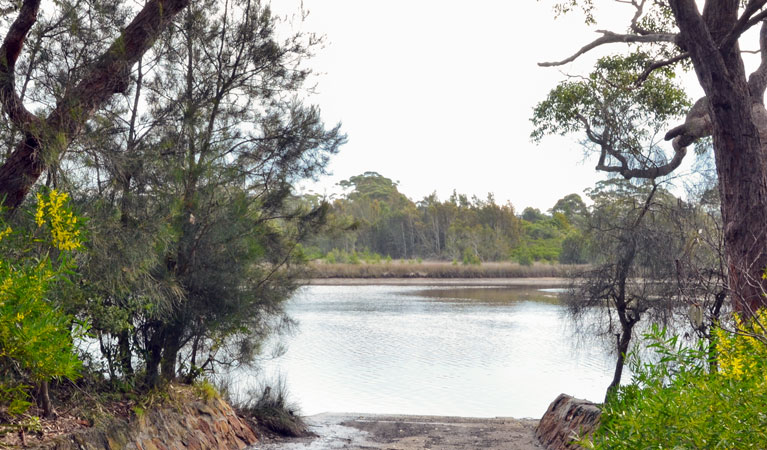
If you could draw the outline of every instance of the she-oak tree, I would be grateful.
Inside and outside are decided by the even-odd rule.
[[[684,123],[667,131],[664,139],[672,142],[674,154],[671,158],[635,153],[625,147],[598,144],[599,162],[596,169],[619,174],[626,178],[654,178],[670,174],[680,165],[686,154],[689,146],[705,138],[712,137],[719,184],[729,278],[729,288],[734,310],[748,315],[759,308],[767,306],[767,283],[761,277],[767,265],[767,112],[764,105],[764,96],[767,85],[767,0],[707,0],[703,2],[692,0],[613,0],[634,7],[634,14],[627,31],[619,33],[600,30],[601,36],[564,60],[539,64],[543,66],[560,66],[568,63],[597,47],[615,43],[630,44],[634,55],[642,53],[646,60],[645,69],[635,76],[634,86],[640,86],[652,76],[676,64],[691,62],[705,95],[690,108]],[[746,31],[761,25],[759,37],[761,63],[752,74],[746,73],[739,41]],[[564,13],[577,7],[583,10],[589,22],[593,22],[594,1],[567,0],[554,6],[557,12]],[[592,131],[587,123],[580,128],[588,133]],[[704,3],[701,12],[697,3]]]
[[[0,48],[0,104],[6,117],[21,134],[21,138],[10,155],[0,167],[0,197],[5,207],[15,211],[48,165],[64,152],[89,118],[115,94],[125,92],[130,84],[131,69],[181,10],[188,6],[190,0],[149,0],[102,55],[94,60],[76,83],[68,87],[51,112],[45,117],[37,116],[27,109],[18,93],[15,81],[18,61],[30,31],[37,22],[40,12],[41,0],[23,0]],[[13,7],[1,11],[8,15]]]

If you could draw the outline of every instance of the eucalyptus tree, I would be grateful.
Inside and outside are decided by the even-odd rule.
[[[615,43],[628,44],[632,57],[642,59],[640,71],[625,71],[621,66],[610,69],[610,73],[632,77],[635,91],[641,92],[653,78],[671,78],[675,67],[692,65],[706,96],[677,111],[688,113],[680,125],[668,128],[664,138],[672,143],[671,154],[635,153],[629,148],[600,147],[597,169],[619,174],[627,178],[653,178],[669,174],[678,168],[688,152],[689,146],[708,138],[712,139],[718,177],[725,237],[730,296],[736,310],[747,314],[767,304],[761,273],[767,265],[767,235],[762,226],[767,220],[767,162],[765,152],[767,144],[767,111],[764,106],[764,94],[767,87],[767,0],[705,0],[701,11],[696,0],[630,1],[614,0],[632,9],[631,19],[620,33],[601,29],[600,36],[563,60],[540,64],[546,66],[564,65],[596,48]],[[751,73],[746,73],[741,47],[747,31],[760,26],[759,37],[745,48],[760,47],[761,64]],[[600,2],[567,0],[554,3],[560,14],[578,8],[584,12],[588,23],[594,23],[594,10]]]
[[[625,358],[637,323],[645,316],[651,316],[651,320],[666,323],[675,301],[673,261],[678,257],[675,242],[663,226],[658,205],[668,200],[669,195],[659,190],[659,180],[667,174],[657,168],[666,161],[663,149],[658,144],[658,135],[669,120],[681,115],[679,111],[690,104],[682,90],[667,78],[657,73],[648,74],[645,82],[637,86],[634,81],[648,61],[648,54],[637,53],[627,56],[604,57],[598,60],[594,71],[587,77],[566,81],[551,91],[548,97],[535,108],[533,138],[538,139],[549,133],[567,133],[577,131],[585,134],[584,149],[600,154],[598,168],[609,171],[613,164],[626,164],[626,170],[643,171],[649,180],[646,186],[637,187],[628,182],[617,179],[599,186],[592,194],[594,205],[587,219],[587,231],[593,268],[580,275],[582,282],[575,284],[567,303],[574,318],[583,318],[593,305],[603,307],[606,312],[604,321],[596,320],[600,333],[608,336],[615,335],[618,355],[613,379],[608,388],[608,395],[620,382]]]

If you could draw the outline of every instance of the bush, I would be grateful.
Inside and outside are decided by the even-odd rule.
[[[261,425],[274,432],[284,436],[299,437],[308,435],[306,426],[299,414],[298,408],[288,400],[288,392],[284,381],[281,377],[273,384],[262,384],[258,389],[249,391],[247,400],[240,402],[235,406],[241,412],[256,419]]]
[[[467,247],[463,249],[462,256],[462,261],[463,265],[481,265],[481,260],[479,256],[476,252],[471,249]]]
[[[657,363],[642,363],[635,352],[628,360],[635,375],[632,383],[619,389],[604,406],[601,425],[591,441],[582,441],[587,448],[608,449],[667,448],[767,448],[767,414],[764,409],[767,404],[767,334],[762,327],[753,321],[746,323],[739,322],[740,328],[747,335],[730,333],[720,329],[714,331],[718,359],[715,364],[708,359],[709,351],[701,341],[694,349],[656,328],[644,337],[658,356]],[[767,323],[767,313],[759,313],[760,323]]]
[[[523,266],[533,266],[533,259],[529,251],[525,248],[518,250],[516,257],[518,263]]]
[[[46,414],[51,411],[47,394],[47,384],[51,379],[63,377],[73,379],[78,377],[81,363],[73,351],[73,341],[84,333],[85,325],[62,311],[62,306],[54,301],[56,283],[68,281],[74,267],[70,254],[81,247],[79,221],[69,207],[67,194],[52,190],[47,195],[39,194],[34,220],[25,232],[22,227],[16,231],[0,218],[0,282],[0,380],[0,405],[5,406],[11,415],[23,414],[29,408],[32,386],[41,387],[42,400]]]

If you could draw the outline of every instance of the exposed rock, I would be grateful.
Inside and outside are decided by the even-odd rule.
[[[154,407],[138,417],[130,420],[114,419],[107,425],[80,431],[60,437],[37,448],[53,450],[154,450],[211,449],[220,450],[241,449],[259,441],[254,431],[226,402],[217,398],[204,401],[177,392],[178,398],[173,398],[160,406]]]
[[[560,394],[550,405],[536,428],[536,436],[544,446],[550,450],[582,448],[572,442],[574,438],[592,434],[598,425],[601,414],[601,411],[597,404],[586,400],[575,398],[565,394]]]

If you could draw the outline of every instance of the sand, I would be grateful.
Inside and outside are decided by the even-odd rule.
[[[534,429],[539,420],[531,419],[497,418],[472,418],[428,416],[352,414],[337,414],[325,413],[306,418],[312,432],[316,433],[318,437],[289,439],[285,438],[274,438],[250,448],[256,449],[273,450],[379,449],[394,450],[429,449],[453,449],[522,450],[543,449],[534,436]]]

